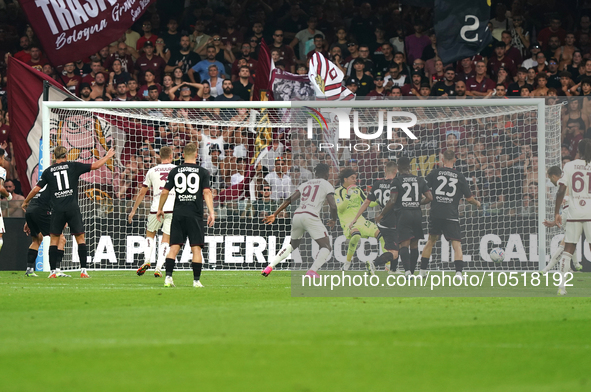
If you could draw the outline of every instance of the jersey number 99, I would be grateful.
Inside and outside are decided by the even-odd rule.
[[[186,192],[193,194],[197,193],[199,190],[200,181],[199,177],[197,173],[189,173],[188,175],[184,173],[177,173],[174,178],[175,186],[175,192],[182,194]]]

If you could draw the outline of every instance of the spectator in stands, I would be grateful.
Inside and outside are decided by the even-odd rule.
[[[217,96],[215,100],[218,101],[243,101],[239,96],[233,94],[233,85],[230,79],[225,79],[222,83],[223,94]],[[223,119],[228,120],[235,114],[233,110],[226,109],[221,114]]]
[[[160,100],[158,99],[160,92],[157,86],[155,85],[150,85],[147,90],[148,94],[148,95],[146,100],[154,102]],[[161,112],[155,112],[157,113],[161,115]],[[154,112],[151,112],[152,116]]]
[[[424,49],[431,44],[431,39],[423,33],[424,27],[421,22],[418,21],[414,23],[414,34],[410,35],[405,38],[405,46],[407,49],[407,60],[408,64],[413,64],[414,61],[421,58]]]
[[[158,36],[152,33],[152,25],[151,21],[145,20],[142,25],[142,29],[144,33],[136,42],[136,50],[139,52],[145,51],[146,46],[144,45],[148,42],[154,43],[158,38]]]
[[[499,83],[498,83],[495,89],[495,92],[493,93],[496,98],[506,98],[506,93],[507,93],[505,84]]]
[[[548,62],[548,70],[545,72],[547,77],[547,84],[549,88],[554,88],[558,90],[561,88],[560,77],[558,74],[558,60],[552,57]]]
[[[201,83],[203,86],[203,88],[198,90],[197,93],[197,98],[199,98],[195,100],[202,101],[212,101],[216,99],[211,95],[211,88],[208,81],[203,81],[205,82]]]
[[[548,46],[544,53],[547,59],[549,59],[553,57],[556,57],[555,52],[560,48],[561,44],[562,41],[556,36],[551,36],[548,42]]]
[[[384,78],[386,89],[390,90],[395,86],[402,87],[406,82],[406,75],[402,75],[400,72],[400,65],[393,61],[391,65],[390,65],[388,74]]]
[[[146,41],[144,45],[144,54],[136,60],[135,67],[135,71],[139,84],[145,84],[146,80],[144,75],[147,70],[151,70],[155,78],[155,83],[160,83],[166,67],[166,61],[162,58],[154,54],[154,47],[152,41]]]
[[[232,51],[232,47],[231,43],[226,43],[224,46],[221,37],[219,34],[214,34],[211,39],[210,44],[215,48],[216,52],[215,59],[226,66],[227,63],[228,67],[236,60],[234,55]]]
[[[373,61],[369,58],[370,52],[370,51],[369,47],[365,45],[361,45],[359,48],[359,55],[358,59],[362,59],[364,62],[365,67],[364,68],[364,72],[369,76],[371,76],[375,67],[375,65]]]
[[[127,101],[127,96],[128,92],[127,83],[121,81],[116,84],[113,95],[112,101]]]
[[[533,90],[530,86],[529,84],[527,85],[525,85],[520,88],[520,96],[523,97],[529,97],[531,94]]]
[[[347,79],[345,83],[345,87],[351,91],[352,93],[356,94],[357,91],[359,87],[359,81],[354,77],[355,76],[347,78]]]
[[[240,28],[236,23],[236,18],[232,15],[227,15],[225,21],[225,28],[221,30],[221,35],[223,44],[225,45],[229,42],[233,48],[240,48],[240,45],[244,42],[244,37],[242,32]]]
[[[81,82],[82,84],[82,77],[74,72],[75,66],[73,62],[70,62],[64,65],[65,74],[62,76],[62,80],[68,90],[74,95],[78,95],[78,89]]]
[[[560,42],[564,42],[566,36],[566,32],[561,26],[562,23],[559,17],[553,17],[550,21],[550,26],[543,29],[539,32],[538,37],[538,42],[541,46],[543,50],[547,49],[552,36],[556,36]]]
[[[548,79],[546,74],[542,72],[537,75],[535,79],[535,89],[532,93],[533,96],[546,96],[548,92],[548,88],[547,85]]]
[[[31,45],[30,50],[30,59],[26,64],[39,71],[42,71],[45,64],[47,64],[47,60],[45,60],[42,56],[41,48],[39,46],[35,45]]]
[[[96,75],[94,84],[92,87],[92,91],[89,98],[94,99],[101,98],[110,100],[111,98],[107,92],[106,83],[106,79],[104,73],[101,72]]]
[[[466,85],[464,81],[463,80],[459,80],[455,82],[455,98],[458,99],[465,99],[466,97]]]
[[[209,77],[209,68],[213,65],[217,67],[219,73],[223,78],[225,75],[225,69],[224,65],[220,62],[216,60],[216,49],[213,45],[209,45],[206,50],[207,57],[203,60],[196,64],[193,68],[189,69],[188,74],[191,82],[195,83],[194,73],[198,73],[201,81],[207,80]]]
[[[131,79],[128,83],[128,100],[137,98],[137,100],[142,100],[142,98],[138,93],[138,89],[139,87],[137,82],[135,79]]]
[[[155,73],[151,70],[147,69],[144,73],[145,84],[141,86],[138,92],[139,96],[143,99],[148,99],[148,91],[150,87],[155,86],[159,95],[162,91],[162,88],[160,84],[155,81],[156,80]]]
[[[531,58],[529,58],[523,61],[522,66],[527,69],[529,69],[538,65],[537,58],[538,54],[542,51],[539,45],[535,44],[532,44],[530,49],[531,53]]]
[[[377,25],[379,26],[375,26],[374,31],[375,38],[367,43],[369,47],[370,51],[370,57],[377,61],[379,59],[383,56],[382,45],[387,43],[390,46],[389,42],[385,38],[385,27],[381,25]]]
[[[425,67],[425,63],[422,59],[418,58],[419,59],[415,59],[412,64],[412,70],[420,72],[422,76],[427,76],[426,74]]]
[[[346,74],[347,70],[344,66],[344,62],[343,57],[341,52],[341,48],[337,46],[333,46],[329,54],[329,60],[333,62],[341,71],[344,74]]]
[[[357,96],[366,96],[374,87],[373,78],[365,73],[365,60],[359,58],[354,61],[353,68],[355,72],[351,75],[358,81],[359,86],[357,90]]]
[[[262,187],[262,191],[254,202],[253,207],[255,211],[256,217],[263,218],[273,213],[276,209],[277,203],[272,200],[271,197],[272,193],[271,188],[272,187],[265,182]]]
[[[215,189],[221,189],[226,187],[221,175],[220,172],[221,159],[220,158],[221,150],[217,144],[213,144],[209,149],[208,159],[202,160],[201,164],[210,174],[210,186]]]
[[[313,39],[313,41],[314,47],[308,53],[307,51],[306,59],[309,61],[315,53],[319,53],[323,55],[325,58],[328,57],[328,54],[324,48],[325,47],[324,40],[324,36],[321,34],[316,34]]]
[[[430,97],[431,87],[429,83],[425,82],[422,82],[419,91],[419,95],[417,95],[417,98],[422,99],[427,99]]]
[[[12,200],[16,201],[20,201],[25,200],[25,197],[15,191],[15,181],[11,179],[7,179],[4,183],[4,187],[12,196]]]
[[[270,185],[271,189],[271,199],[275,201],[279,201],[284,199],[291,194],[292,184],[291,179],[288,173],[287,174],[285,163],[282,157],[278,157],[275,162],[274,170],[265,177],[265,181]]]
[[[466,81],[466,95],[471,96],[485,96],[493,91],[496,85],[492,80],[486,77],[486,63],[483,61],[478,61],[476,64],[476,76]]]
[[[520,88],[528,84],[526,83],[527,73],[527,69],[520,67],[517,71],[517,81],[514,82],[509,85],[507,91],[507,95],[515,97],[516,96],[520,96]]]
[[[498,42],[495,46],[495,56],[489,59],[488,64],[488,73],[492,79],[496,79],[498,71],[500,67],[504,67],[512,79],[517,74],[516,65],[514,61],[510,58],[505,55],[505,49],[506,47],[504,42]]]
[[[515,66],[517,66],[522,63],[522,56],[520,50],[513,46],[513,39],[512,35],[510,31],[506,30],[502,32],[502,42],[505,47],[505,57],[512,59]]]
[[[520,59],[524,59],[527,54],[530,47],[530,33],[525,26],[525,19],[523,15],[518,14],[513,16],[513,27],[510,32],[512,39],[512,47],[518,50],[520,56],[517,61],[510,53],[510,55],[514,60],[516,65],[522,64],[521,63]],[[507,49],[508,54],[509,49]]]
[[[471,78],[475,77],[476,73],[474,69],[472,60],[470,57],[466,57],[461,60],[459,70],[457,75],[457,79],[459,80],[463,80],[465,82]]]
[[[221,152],[225,142],[225,140],[220,131],[218,125],[212,125],[204,128],[203,127],[203,131],[199,134],[198,138],[200,149],[199,154],[201,157],[205,157],[206,160],[209,159],[209,148],[216,143]],[[225,157],[222,153],[220,158],[222,161]]]
[[[376,59],[375,66],[376,70],[385,74],[389,71],[390,67],[394,64],[394,54],[392,44],[386,42],[381,45],[381,55]]]
[[[510,30],[513,26],[512,21],[506,17],[507,8],[504,4],[498,3],[496,7],[495,14],[495,18],[491,19],[490,22],[492,25],[492,29],[491,29],[493,37],[496,41],[502,41],[502,32],[506,30]]]
[[[429,73],[429,82],[431,86],[435,85],[438,82],[443,81],[445,77],[445,73],[443,65],[443,63],[440,59],[436,59],[438,60],[435,60],[435,69],[433,73]],[[454,78],[455,76],[455,71],[454,73]]]
[[[295,37],[290,44],[290,46],[292,49],[299,44],[299,49],[298,58],[300,62],[305,62],[307,53],[312,50],[314,45],[313,38],[319,33],[323,38],[325,37],[324,33],[319,30],[315,30],[318,23],[318,20],[316,16],[310,16],[307,23],[308,27],[305,29],[298,32]]]
[[[168,19],[167,27],[167,31],[161,34],[159,38],[162,38],[166,46],[170,52],[174,53],[180,50],[181,45],[180,44],[181,35],[178,31],[178,22],[176,18],[172,17]]]
[[[402,86],[401,91],[403,96],[420,96],[419,92],[423,78],[421,72],[417,71],[413,71],[411,77],[411,84],[406,84]]]
[[[244,101],[249,101],[252,99],[253,87],[252,83],[249,81],[250,77],[250,69],[246,66],[241,66],[239,73],[239,79],[233,83],[233,92]]]
[[[445,76],[443,80],[438,82],[433,85],[431,92],[431,96],[444,97],[449,97],[455,95],[455,71],[449,67],[445,72]]]
[[[534,86],[535,82],[535,78],[537,75],[537,73],[536,68],[529,68],[527,72],[527,76],[526,83],[527,84],[531,86]],[[532,90],[533,92],[533,87]]]
[[[384,86],[384,76],[381,72],[377,72],[375,75],[373,80],[375,88],[367,94],[367,97],[371,97],[372,100],[376,100],[376,99],[380,100],[384,99],[387,95],[387,92]]]
[[[559,73],[560,81],[561,86],[559,90],[563,96],[573,96],[573,95],[570,91],[570,90],[574,85],[570,72],[566,71],[563,71]]]
[[[131,80],[131,75],[127,72],[123,71],[122,64],[120,59],[117,58],[112,61],[112,70],[109,75],[109,83],[108,81],[109,89],[109,93],[113,94],[115,89],[118,84],[122,82],[126,84]]]
[[[505,87],[505,89],[507,89],[509,85],[513,80],[509,75],[507,71],[504,67],[500,67],[497,71],[497,75],[496,80],[494,80],[497,85],[502,83]]]
[[[25,35],[21,37],[19,42],[21,50],[17,52],[13,55],[13,57],[25,63],[28,63],[31,59],[30,48],[31,42],[28,36]]]
[[[225,79],[219,77],[219,73],[217,65],[213,64],[208,67],[208,77],[203,81],[207,81],[210,86],[211,90],[211,95],[215,98],[223,94],[223,80]]]
[[[375,28],[378,24],[378,20],[372,12],[372,6],[368,3],[364,1],[359,8],[359,14],[351,19],[350,32],[361,44],[366,45],[373,41]]]
[[[176,86],[171,87],[168,93],[168,96],[171,101],[193,101],[192,93],[191,88],[192,87],[196,88],[198,91],[203,89],[203,84],[196,84],[184,82],[179,85],[174,85]],[[177,98],[176,93],[179,90],[179,95]]]
[[[211,37],[204,33],[205,29],[205,24],[203,20],[199,19],[195,23],[193,32],[190,37],[191,45],[192,50],[196,53],[201,55],[205,49],[208,44],[208,42]]]
[[[572,63],[573,56],[574,52],[578,50],[575,46],[575,34],[572,32],[568,32],[565,38],[564,45],[560,47],[555,51],[554,56],[559,62],[559,69],[564,70],[568,65]]]
[[[356,40],[350,40],[347,46],[349,52],[349,56],[344,60],[345,64],[344,66],[347,70],[346,74],[350,76],[353,71],[353,61],[359,57],[359,50],[358,52],[359,46]]]
[[[176,49],[170,49],[171,54],[169,59],[165,68],[165,72],[174,72],[175,68],[179,68],[183,74],[187,73],[191,68],[201,61],[201,57],[190,49],[190,39],[187,34],[181,34],[179,44]]]
[[[582,54],[580,50],[576,50],[573,54],[572,62],[566,66],[563,70],[565,70],[571,73],[573,81],[577,80],[578,76],[584,73],[583,58]]]
[[[121,63],[122,71],[130,74],[134,74],[134,61],[131,54],[129,52],[131,51],[139,57],[138,53],[134,50],[135,47],[128,47],[126,43],[120,41],[117,45],[117,51],[109,56],[107,60],[104,65],[107,69],[111,69],[113,61],[116,59],[119,59]]]
[[[283,61],[288,72],[295,73],[295,67],[297,59],[296,59],[294,51],[292,47],[288,45],[284,44],[284,33],[282,29],[275,29],[273,36],[273,43],[270,47],[270,49],[277,49],[279,54],[279,60]]]
[[[341,26],[337,28],[336,35],[336,40],[332,43],[330,48],[331,50],[335,47],[339,47],[341,50],[341,52],[343,60],[347,58],[349,55],[347,35],[347,32],[345,28]]]
[[[90,95],[92,91],[89,83],[85,83],[83,81],[80,85],[79,89],[80,97],[83,101],[89,101],[91,100]]]

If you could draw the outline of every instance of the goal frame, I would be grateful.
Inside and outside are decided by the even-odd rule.
[[[147,109],[151,108],[166,109],[234,109],[238,108],[257,109],[299,109],[307,107],[312,107],[316,109],[341,108],[358,108],[362,109],[373,108],[380,109],[395,108],[399,109],[413,107],[459,107],[469,105],[474,107],[497,106],[531,106],[537,109],[538,156],[546,157],[546,119],[545,112],[546,102],[544,98],[534,98],[496,99],[472,99],[468,101],[451,99],[429,100],[363,100],[341,101],[193,101],[189,102],[171,101],[158,101],[154,102],[146,101],[123,101],[119,102],[107,101],[92,102],[82,101],[45,101],[41,102],[42,118],[42,157],[50,157],[50,109]],[[546,186],[538,186],[538,261],[540,269],[546,267],[546,229],[543,223],[546,212]],[[545,159],[538,159],[538,184],[546,184],[546,166]],[[49,268],[47,257],[44,255],[44,270]]]

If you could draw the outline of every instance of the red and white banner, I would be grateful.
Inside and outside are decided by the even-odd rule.
[[[85,58],[120,38],[125,32],[145,11],[154,0],[28,0],[21,0],[20,3],[42,45],[45,54],[54,66],[63,64]]]
[[[336,100],[351,100],[356,97],[351,91],[342,85],[344,74],[336,65],[319,53],[315,53],[311,58],[309,62],[309,66],[308,77],[314,89],[317,99]]]
[[[36,184],[38,179],[37,175],[38,171],[40,142],[42,135],[42,127],[41,104],[43,100],[43,80],[47,81],[57,89],[49,89],[49,101],[62,101],[77,98],[69,93],[63,86],[47,76],[13,57],[8,57],[8,80],[7,91],[11,129],[10,131],[15,155],[17,169],[22,188],[25,195],[30,191],[32,185]]]

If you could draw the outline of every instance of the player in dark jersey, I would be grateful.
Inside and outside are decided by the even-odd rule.
[[[463,262],[463,255],[461,246],[462,236],[459,219],[458,205],[463,196],[467,202],[480,208],[481,203],[472,196],[469,185],[464,176],[458,171],[453,168],[456,160],[454,150],[448,149],[443,153],[443,167],[434,169],[427,175],[426,180],[434,195],[434,199],[431,205],[429,220],[429,238],[422,252],[420,276],[425,276],[432,250],[433,245],[438,241],[441,234],[445,235],[446,239],[452,243],[455,258],[454,262],[457,275],[462,278]]]
[[[203,226],[203,200],[205,200],[208,210],[208,217],[207,222],[208,226],[213,226],[215,222],[215,216],[213,206],[213,196],[210,187],[210,176],[207,170],[197,164],[197,147],[195,143],[189,143],[183,148],[184,163],[170,171],[160,197],[157,217],[160,221],[164,216],[163,208],[170,191],[174,188],[175,192],[175,199],[170,237],[170,249],[166,259],[166,270],[165,287],[174,287],[174,283],[172,278],[176,257],[181,247],[188,237],[192,252],[193,287],[203,287],[200,281],[202,266],[202,255],[201,250],[204,244],[205,230]]]
[[[35,261],[37,257],[39,248],[44,238],[42,237],[50,235],[51,209],[51,195],[46,191],[47,185],[34,196],[25,212],[25,223],[23,231],[31,236],[31,244],[28,251],[27,258],[27,269],[25,275],[28,277],[38,277],[35,273]],[[63,257],[66,240],[62,233],[58,245],[58,249],[60,256],[60,260]],[[66,277],[68,276],[60,272],[58,277]]]
[[[427,184],[423,178],[414,175],[410,173],[411,165],[408,157],[403,157],[398,160],[399,175],[393,180],[390,195],[390,200],[382,212],[376,219],[377,224],[394,211],[395,215],[397,241],[399,245],[399,254],[402,261],[406,276],[413,275],[415,270],[418,259],[418,241],[424,237],[422,225],[422,212],[420,206],[430,203],[433,199],[431,192]]]
[[[78,247],[78,255],[81,263],[81,278],[90,278],[86,271],[87,263],[87,252],[83,222],[78,203],[78,180],[81,175],[92,170],[96,170],[103,166],[116,153],[112,147],[104,157],[90,164],[86,164],[78,162],[68,162],[67,158],[68,152],[64,146],[57,146],[54,151],[54,164],[44,170],[40,180],[31,191],[23,203],[22,208],[26,210],[31,200],[43,187],[47,186],[46,192],[50,193],[52,208],[50,228],[50,238],[49,259],[51,272],[49,278],[56,278],[61,257],[58,248],[59,239],[66,224],[70,227],[70,231],[75,237]]]
[[[381,221],[377,226],[384,241],[384,253],[374,260],[367,263],[368,269],[374,275],[377,266],[384,265],[391,262],[390,271],[396,271],[398,260],[398,248],[396,234],[396,224],[394,210],[383,216]],[[396,162],[390,161],[385,166],[385,178],[376,180],[373,184],[371,191],[349,226],[352,228],[363,213],[369,207],[372,202],[377,202],[382,209],[387,205],[390,198],[392,183],[397,174],[398,166]]]

